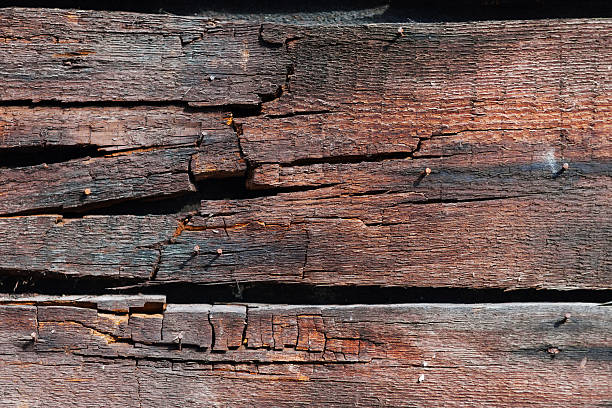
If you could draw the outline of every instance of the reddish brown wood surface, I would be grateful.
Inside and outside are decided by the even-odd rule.
[[[0,17],[0,269],[0,406],[23,407],[166,407],[373,406],[601,407],[612,404],[610,306],[578,302],[571,296],[605,296],[612,288],[612,121],[612,22],[607,19],[586,19],[410,24],[306,25],[218,21],[208,18],[66,10],[1,8]],[[466,293],[498,302],[520,293],[568,294],[562,303],[401,303],[438,301],[435,287],[448,289],[450,302],[459,302]],[[421,290],[425,300],[404,295],[396,304],[309,304],[307,292],[353,293],[346,302],[391,303],[384,294]],[[281,297],[295,304],[225,303],[225,288],[240,300],[245,287],[261,292],[255,302],[279,302]],[[30,288],[42,295],[7,295]],[[375,292],[365,300],[356,297],[366,289]],[[336,294],[329,303],[346,301]],[[157,294],[107,295],[120,292]]]
[[[124,306],[115,298],[112,312],[91,297],[83,301],[60,299],[3,299],[0,308],[0,378],[4,403],[11,405],[82,406],[83,400],[94,406],[159,406],[161,400],[165,406],[264,406],[268,404],[288,406],[320,405],[349,406],[457,406],[474,405],[504,407],[525,403],[534,406],[603,406],[610,402],[610,314],[608,307],[591,304],[544,304],[455,305],[445,304],[321,306],[245,305],[167,305],[154,298]],[[150,306],[145,312],[136,305],[145,303]]]
[[[423,24],[391,25],[320,27],[218,22],[203,18],[54,10],[46,10],[44,22],[32,18],[39,10],[1,9],[0,66],[6,76],[0,85],[0,149],[7,164],[0,172],[1,211],[0,268],[17,276],[68,276],[210,283],[273,282],[343,285],[610,289],[612,267],[609,192],[612,149],[610,138],[610,23],[606,19]],[[165,215],[113,215],[113,205],[126,202],[137,209],[142,202],[170,197],[178,203]],[[201,207],[182,208],[180,200],[202,198]],[[203,181],[217,183],[221,191],[213,196]],[[82,219],[55,218],[76,213],[86,215]],[[89,218],[90,209],[109,214]]]

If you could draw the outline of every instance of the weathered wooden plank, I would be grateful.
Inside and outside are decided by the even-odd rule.
[[[388,158],[372,161],[367,158],[337,162],[293,165],[265,164],[255,168],[249,182],[250,188],[314,187],[332,185],[341,193],[361,193],[375,191],[414,192],[416,201],[420,196],[423,201],[430,199],[470,199],[541,193],[554,193],[571,189],[587,189],[598,180],[606,184],[612,174],[612,145],[608,136],[595,137],[585,134],[568,136],[561,130],[527,131],[507,131],[466,132],[421,140],[418,151],[404,158]],[[566,162],[569,167],[567,171],[562,167]]]
[[[81,219],[29,216],[0,219],[1,229],[6,232],[0,242],[0,268],[20,276],[38,275],[103,276],[110,278],[207,283],[268,282],[302,283],[321,285],[367,285],[436,287],[501,288],[600,289],[609,288],[612,268],[609,192],[601,182],[590,189],[573,189],[557,194],[539,194],[462,202],[424,201],[413,193],[339,194],[332,188],[251,199],[204,201],[199,215],[183,220],[168,216],[87,216]]]
[[[129,107],[103,106],[72,106],[66,107],[32,106],[0,106],[0,149],[32,148],[67,147],[94,147],[107,152],[131,149],[188,145],[195,145],[200,142],[208,144],[235,141],[235,134],[227,122],[228,113],[188,111],[180,106],[144,106]]]
[[[612,85],[607,69],[611,61],[610,22],[606,20],[590,20],[478,22],[445,24],[405,24],[400,35],[398,25],[369,25],[345,27],[292,27],[264,24],[261,32],[262,40],[286,49],[292,68],[280,97],[263,105],[263,115],[241,120],[243,132],[241,143],[246,156],[253,163],[291,163],[305,160],[398,153],[410,154],[418,149],[419,140],[436,135],[492,129],[523,130],[563,129],[571,135],[582,133],[601,138],[609,135]]]
[[[247,165],[241,157],[237,136],[231,126],[227,124],[229,114],[196,112],[187,113],[183,109],[150,107],[128,108],[101,107],[68,109],[50,108],[0,107],[0,149],[11,164],[20,164],[19,160],[11,157],[11,152],[30,151],[37,165],[0,169],[0,194],[3,198],[0,208],[1,214],[47,212],[85,209],[131,199],[148,198],[159,198],[196,191],[190,180],[190,175],[199,181],[204,179],[243,176]],[[82,148],[85,154],[118,150],[105,156],[61,161],[62,149],[66,147],[74,148],[74,155]],[[60,155],[59,162],[46,164],[45,159],[55,161],[54,155]]]
[[[44,164],[27,167],[0,169],[2,200],[0,204],[0,213],[7,214],[23,212],[48,212],[92,207],[97,205],[141,198],[161,198],[195,191],[195,186],[191,183],[189,175],[189,165],[192,155],[196,153],[196,148],[183,148],[117,153],[107,157],[87,158],[58,163]]]
[[[151,312],[160,312],[164,310],[166,299],[164,295],[100,295],[94,296],[80,295],[58,296],[32,295],[34,296],[18,295],[7,295],[0,296],[0,304],[11,305],[20,304],[24,304],[44,306],[63,306],[79,308],[89,308],[96,309],[101,312],[123,313],[148,311]]]
[[[287,65],[282,51],[259,42],[259,25],[243,23],[222,23],[203,18],[142,15],[134,13],[116,13],[70,10],[44,10],[44,22],[40,21],[41,9],[0,9],[0,58],[4,75],[0,91],[0,100],[49,100],[71,102],[110,101],[187,101],[209,106],[231,104],[259,104],[262,96],[274,94],[285,79]]]
[[[296,406],[330,404],[341,406],[422,406],[439,405],[462,406],[466,403],[499,407],[514,406],[520,401],[536,406],[566,406],[570,397],[574,406],[600,406],[609,402],[611,337],[609,331],[611,315],[607,307],[581,303],[455,305],[445,304],[317,306],[247,304],[212,307],[244,309],[247,317],[239,326],[228,326],[241,340],[235,350],[216,350],[212,344],[206,346],[180,345],[170,339],[148,345],[138,341],[140,328],[132,327],[132,340],[110,334],[107,320],[93,309],[45,305],[0,305],[0,361],[0,383],[6,403],[44,403],[48,406],[78,406],[85,394],[91,404],[110,406],[156,406],[161,400],[168,406],[236,405],[241,406]],[[176,305],[190,313],[200,313],[203,319],[212,312],[207,305]],[[185,337],[201,334],[201,326],[186,326]],[[115,330],[122,328],[126,317],[131,320],[133,314],[117,316]],[[163,315],[164,322],[172,313],[170,307]],[[117,388],[112,392],[105,391],[110,384]],[[30,336],[31,331],[38,333],[35,342]],[[210,322],[213,333],[219,327]],[[287,381],[292,386],[278,387]]]
[[[504,149],[522,148],[522,152],[530,152],[522,142],[543,151],[538,163],[555,161],[557,155],[582,162],[591,158],[594,149],[602,159],[610,156],[608,109],[610,105],[610,81],[605,72],[610,46],[607,35],[609,23],[604,20],[570,20],[558,22],[490,22],[447,24],[415,24],[404,26],[401,36],[395,26],[319,27],[262,26],[258,47],[266,48],[271,54],[250,56],[262,64],[290,63],[292,67],[277,98],[263,105],[263,115],[240,119],[241,144],[250,163],[291,163],[301,160],[338,160],[385,154],[426,155],[428,147],[448,141],[451,146],[439,147],[438,151],[482,151],[487,145],[490,157],[476,158],[490,164],[507,159]],[[208,47],[229,26],[235,31],[244,25],[223,24],[200,38],[202,25],[213,24],[210,20],[156,16],[144,18],[122,13],[97,13],[48,11],[53,25],[33,26],[53,34],[27,37],[34,28],[24,23],[19,36],[14,27],[4,28],[14,36],[4,38],[9,50],[34,47],[38,41],[53,39],[59,27],[71,27],[69,34],[99,36],[106,31],[136,38],[157,31],[177,35],[182,32],[194,39],[182,39],[183,45]],[[194,157],[192,167],[196,179],[242,175],[246,169],[235,146],[229,146],[227,155]],[[265,187],[291,185],[282,180],[268,180],[277,168],[265,166],[255,170],[250,186]],[[6,9],[8,21],[23,19],[32,11]],[[106,28],[100,27],[94,16],[108,16]],[[534,160],[521,155],[516,164],[533,165]],[[196,53],[200,58],[217,60],[204,53]],[[127,16],[135,17],[131,24],[126,23]],[[550,55],[549,49],[559,49],[558,53]],[[488,129],[494,132],[473,132]]]
[[[249,188],[313,188],[317,191],[246,200],[204,201],[199,215],[188,220],[169,217],[87,217],[54,227],[52,218],[21,217],[4,219],[0,250],[5,256],[0,267],[15,274],[52,274],[209,283],[250,282],[523,288],[608,288],[611,270],[609,209],[610,137],[609,20],[583,20],[425,24],[385,25],[338,27],[299,27],[216,22],[201,18],[48,10],[45,23],[29,17],[41,11],[3,8],[0,50],[7,79],[0,87],[3,150],[87,145],[102,149],[156,149],[124,152],[120,155],[3,170],[3,214],[82,210],[123,200],[182,194],[194,190],[190,181],[244,175],[249,162]],[[242,118],[218,116],[237,105],[260,106],[261,114],[254,109],[241,111]],[[195,106],[224,105],[206,113],[180,108],[190,103]],[[129,259],[122,272],[123,255],[137,252],[142,260]],[[23,100],[43,101],[56,100],[25,109]],[[35,56],[38,63],[26,76],[24,69]],[[99,247],[115,248],[101,255]]]
[[[91,276],[146,280],[153,274],[158,263],[161,248],[166,242],[170,242],[182,224],[172,216],[90,216],[72,219],[55,216],[0,217],[0,231],[3,231],[0,247],[1,258],[0,269],[4,274],[15,274],[19,276],[70,276],[74,277]]]
[[[555,195],[539,195],[480,201],[419,203],[412,193],[391,193],[337,196],[332,188],[328,196],[316,196],[311,192],[283,194],[260,199],[202,202],[203,217],[194,217],[179,237],[163,250],[157,279],[197,282],[269,281],[333,285],[385,285],[518,288],[609,288],[612,269],[610,214],[608,190],[603,187],[590,193],[576,191]]]

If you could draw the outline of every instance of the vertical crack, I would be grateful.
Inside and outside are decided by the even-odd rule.
[[[40,335],[39,318],[39,308],[40,307],[36,306],[35,321],[35,331],[37,340],[39,337],[40,339]]]
[[[140,378],[140,370],[138,366],[138,360],[136,360],[136,375],[135,377],[137,385],[137,395],[138,399],[139,407],[142,408],[142,399]]]
[[[162,247],[158,247],[160,248],[157,248],[158,254],[157,258],[153,265],[152,271],[151,271],[149,279],[151,280],[155,280],[160,267],[162,254]]]
[[[162,257],[164,248],[171,244],[175,243],[193,217],[198,212],[196,211],[191,212],[181,220],[178,221],[178,225],[173,234],[170,238],[160,243],[155,244],[154,248],[158,251],[158,256],[153,266],[150,276],[150,280],[155,280],[156,278],[162,262]]]
[[[208,321],[211,327],[211,342],[210,349],[212,353],[213,348],[214,350],[216,338],[215,329],[211,319],[211,315],[212,307],[211,309],[208,313]]]
[[[242,334],[241,345],[245,347],[246,349],[247,343],[247,338],[246,336],[248,324],[249,306],[247,305],[245,305],[246,308],[245,313],[244,326]]]

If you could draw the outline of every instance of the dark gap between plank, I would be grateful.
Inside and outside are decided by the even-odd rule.
[[[390,1],[338,0],[332,2],[323,0],[307,0],[300,2],[288,2],[221,0],[205,1],[178,0],[171,2],[159,0],[5,0],[0,2],[1,6],[59,8],[71,8],[91,10],[124,11],[147,13],[168,13],[182,15],[197,15],[224,20],[237,20],[266,21],[295,24],[348,24],[371,23],[434,22],[492,20],[516,20],[554,18],[579,18],[610,17],[612,13],[612,6],[608,0],[587,0],[583,1],[553,0],[443,0]]]
[[[32,274],[28,277],[12,275],[4,273],[0,280],[0,293],[13,294],[74,295],[125,294],[158,294],[167,296],[167,303],[216,303],[237,302],[279,304],[302,304],[307,305],[330,304],[385,304],[408,303],[469,303],[550,302],[575,302],[604,303],[612,300],[612,290],[543,290],[529,289],[513,290],[491,289],[359,286],[321,286],[302,284],[264,283],[240,283],[208,285],[189,283],[156,283],[150,284],[133,280],[102,277],[79,278],[53,275]]]

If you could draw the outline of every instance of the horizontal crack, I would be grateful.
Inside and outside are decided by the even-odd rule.
[[[267,114],[264,116],[271,119],[286,118],[298,116],[304,116],[315,115],[335,113],[335,111],[329,110],[315,110],[311,111],[299,111],[283,114]]]
[[[399,152],[381,153],[366,155],[342,155],[325,157],[311,158],[304,158],[295,160],[290,162],[280,163],[281,168],[282,167],[305,166],[317,164],[345,164],[367,162],[375,162],[394,159],[406,159],[411,158],[416,149],[404,152]],[[279,164],[274,162],[263,162],[260,164]]]
[[[92,295],[109,293],[124,294],[146,294],[165,295],[168,303],[200,303],[209,304],[240,301],[246,303],[315,305],[322,304],[359,304],[364,303],[377,304],[414,303],[495,303],[518,302],[590,302],[603,303],[612,300],[612,289],[575,289],[571,290],[549,289],[531,289],[485,288],[479,289],[455,287],[396,287],[374,286],[322,286],[299,283],[281,283],[236,281],[220,284],[203,284],[174,281],[141,281],[106,277],[84,278],[67,277],[51,273],[41,274],[30,280],[22,275],[7,274],[4,270],[0,278],[0,293],[37,293],[47,295]],[[241,293],[239,299],[236,292],[236,282],[241,286]],[[22,281],[14,291],[16,281]]]

